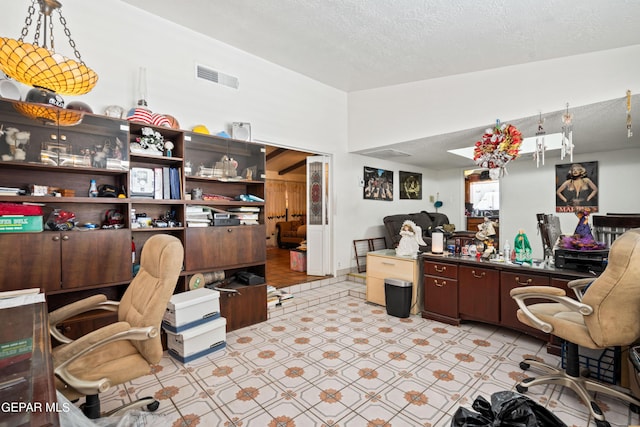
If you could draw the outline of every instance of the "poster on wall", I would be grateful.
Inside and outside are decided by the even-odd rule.
[[[583,210],[587,207],[590,212],[598,212],[598,161],[593,162],[574,163],[568,164],[556,165],[556,212],[574,212]]]
[[[393,199],[393,171],[369,167],[364,166],[364,181],[365,185],[363,194],[365,199],[392,201]]]
[[[402,171],[399,172],[400,188],[400,199],[409,199],[422,200],[422,174]]]

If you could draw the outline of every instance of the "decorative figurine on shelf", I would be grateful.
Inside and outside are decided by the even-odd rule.
[[[162,155],[164,149],[165,143],[163,136],[158,132],[148,127],[143,127],[141,130],[141,136],[138,136],[135,141],[130,144],[130,152],[137,153],[155,155]]]
[[[485,217],[483,223],[478,225],[479,230],[476,234],[476,238],[481,241],[485,241],[491,237],[496,235],[495,226],[498,224],[492,221],[491,221],[489,217]]]
[[[525,233],[523,229],[520,229],[515,239],[514,245],[514,249],[515,259],[516,263],[523,263],[525,262],[531,264],[532,262],[532,250],[528,238]]]
[[[597,242],[593,236],[588,220],[590,212],[590,208],[582,208],[584,209],[574,212],[579,219],[578,224],[572,236],[565,236],[561,238],[561,247],[565,249],[578,250],[599,250],[606,249],[606,244],[602,242]]]
[[[489,259],[494,257],[496,253],[496,250],[494,244],[494,240],[491,238],[487,238],[484,242],[484,250],[481,257],[484,259]]]
[[[419,245],[426,245],[422,238],[422,229],[411,220],[404,221],[399,234],[402,236],[396,250],[396,254],[402,256],[415,256],[419,251]]]
[[[4,161],[24,161],[26,158],[26,150],[30,140],[30,132],[26,131],[20,131],[16,128],[12,127],[4,128],[0,124],[0,141],[3,140],[4,144],[0,144],[0,158]]]
[[[172,149],[174,148],[174,144],[170,141],[167,141],[164,145],[164,147],[167,151],[166,156],[168,157],[172,157]]]

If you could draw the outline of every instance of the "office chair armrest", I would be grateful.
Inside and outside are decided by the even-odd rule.
[[[61,307],[49,313],[49,326],[50,334],[59,342],[67,344],[74,341],[66,336],[56,327],[62,322],[82,313],[94,310],[98,310],[117,311],[119,302],[113,301],[109,301],[105,295],[97,294]]]
[[[578,279],[567,282],[567,286],[572,289],[575,294],[578,301],[582,301],[583,293],[585,287],[592,283],[596,279],[592,278],[585,278],[581,279]]]
[[[61,361],[54,369],[54,374],[65,383],[82,393],[86,395],[90,395],[100,393],[105,391],[112,385],[107,377],[91,381],[79,379],[68,371],[68,366],[79,358],[84,356],[107,344],[117,341],[126,340],[145,340],[158,336],[158,328],[152,326],[141,328],[132,328],[128,322],[117,322],[94,331],[74,341],[58,351],[55,355],[56,361]]]
[[[587,305],[566,296],[566,292],[562,289],[549,286],[528,286],[511,289],[510,294],[517,304],[519,308],[532,323],[539,329],[546,333],[552,333],[553,329],[552,325],[542,320],[533,314],[528,308],[525,300],[533,298],[540,299],[546,299],[563,305],[566,307],[583,315],[588,315],[593,312],[593,308]]]

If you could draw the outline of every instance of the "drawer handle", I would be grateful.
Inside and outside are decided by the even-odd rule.
[[[438,287],[442,287],[446,285],[447,282],[443,280],[441,283],[436,279],[434,279],[434,285]]]
[[[231,233],[233,230],[234,229],[229,228],[228,227],[227,232]]]
[[[481,275],[476,274],[476,271],[474,270],[472,270],[472,275],[476,278],[481,278],[485,277],[486,273],[485,271],[484,273],[484,271],[479,274]]]
[[[443,266],[441,269],[437,266],[439,265],[434,265],[434,270],[439,273],[445,272],[446,270],[446,266]]]
[[[395,266],[394,265],[396,264],[392,262],[387,262],[383,261],[382,264],[387,265]]]
[[[524,286],[529,285],[532,283],[532,279],[530,278],[528,278],[526,282],[520,282],[520,280],[519,276],[516,276],[515,278],[515,282],[519,285]]]

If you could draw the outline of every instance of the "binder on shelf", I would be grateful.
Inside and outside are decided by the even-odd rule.
[[[169,171],[170,181],[170,199],[181,199],[181,184],[180,169],[172,167]]]
[[[161,167],[158,167],[154,168],[154,199],[163,199],[163,171]]]
[[[162,168],[163,170],[163,199],[169,199],[171,198],[170,187],[170,167],[166,166]]]

